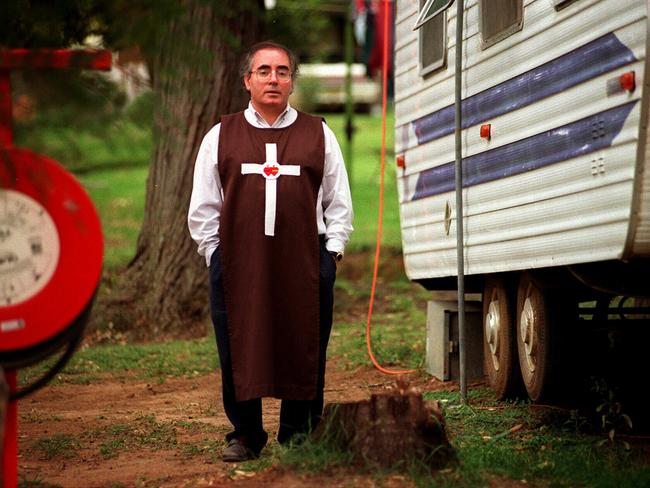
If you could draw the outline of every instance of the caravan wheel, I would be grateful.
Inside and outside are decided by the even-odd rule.
[[[535,283],[530,274],[524,273],[520,279],[517,302],[517,341],[520,367],[524,384],[530,398],[534,401],[539,401],[545,395],[550,380],[551,344],[550,322],[548,298],[539,285]]]
[[[497,398],[502,399],[512,395],[515,391],[518,384],[518,372],[516,354],[516,333],[514,328],[513,311],[514,306],[513,293],[509,293],[505,280],[501,276],[487,277],[484,289],[483,301],[484,347],[484,368],[490,385],[495,391]]]

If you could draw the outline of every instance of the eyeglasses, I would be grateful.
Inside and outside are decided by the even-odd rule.
[[[284,83],[288,82],[291,78],[292,74],[290,70],[286,68],[279,68],[275,70],[268,68],[260,68],[249,73],[255,74],[259,81],[266,82],[270,80],[273,72],[275,72],[276,78],[279,82]]]

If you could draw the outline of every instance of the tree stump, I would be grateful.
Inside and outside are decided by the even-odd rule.
[[[444,418],[438,402],[432,402],[431,407],[427,406],[419,392],[398,382],[397,388],[386,393],[373,394],[369,400],[357,402],[327,404],[321,421],[313,434],[314,440],[328,443],[334,447],[349,450],[356,461],[374,464],[384,467],[392,467],[414,461],[423,463],[433,468],[440,468],[456,460],[455,452],[449,443],[446,435]]]

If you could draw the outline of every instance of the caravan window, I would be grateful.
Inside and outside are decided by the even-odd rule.
[[[420,75],[423,76],[445,65],[446,57],[446,13],[442,12],[425,23],[418,29],[419,43]],[[419,8],[422,9],[426,0],[419,0]]]
[[[482,38],[482,47],[486,48],[506,38],[515,32],[521,30],[523,22],[523,0],[479,0],[480,18],[480,27]]]

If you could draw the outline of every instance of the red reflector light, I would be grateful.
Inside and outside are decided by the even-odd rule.
[[[396,158],[396,163],[397,167],[401,168],[405,168],[405,156],[403,155],[398,155]]]
[[[491,124],[482,124],[480,128],[480,137],[484,139],[488,139],[488,141],[491,137]]]
[[[631,92],[635,90],[635,72],[631,71],[623,74],[619,77],[619,80],[621,88],[626,91]]]

